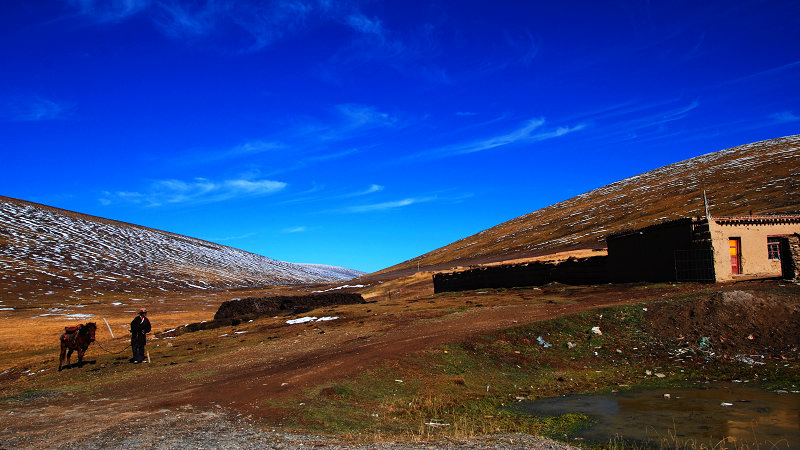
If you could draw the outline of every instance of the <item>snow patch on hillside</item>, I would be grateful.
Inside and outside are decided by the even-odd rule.
[[[282,284],[324,283],[346,281],[362,274],[357,271],[325,265],[288,263],[229,247],[167,232],[57,210],[10,199],[0,198],[0,273],[6,293],[24,291],[25,287],[70,289],[78,295],[86,295],[90,291],[115,291],[142,288],[168,290],[235,288]],[[38,296],[36,289],[25,298]]]

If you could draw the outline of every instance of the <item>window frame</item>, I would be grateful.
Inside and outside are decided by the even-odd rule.
[[[781,259],[780,249],[781,243],[781,236],[768,236],[767,239],[767,254],[768,260],[773,261],[780,261]]]

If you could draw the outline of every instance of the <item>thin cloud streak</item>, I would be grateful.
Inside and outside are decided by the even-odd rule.
[[[800,68],[800,61],[796,61],[768,69],[737,78],[732,79],[722,83],[722,86],[744,82],[763,77],[780,74],[785,71]]]
[[[788,123],[800,121],[800,116],[795,115],[792,111],[782,111],[777,113],[771,114],[770,117],[777,123]]]
[[[675,130],[671,130],[668,124],[685,119],[689,114],[700,106],[699,101],[695,101],[683,106],[674,105],[675,101],[652,102],[648,104],[631,106],[624,104],[599,112],[593,117],[587,114],[594,132],[584,137],[585,142],[599,142],[613,140],[617,142],[635,140],[642,142],[646,139],[661,136],[665,137],[677,134]],[[665,110],[660,108],[667,105],[673,105],[673,107]],[[612,118],[617,120],[610,122]]]
[[[154,181],[146,192],[104,192],[103,196],[99,199],[100,203],[107,206],[116,203],[127,203],[150,207],[157,207],[165,205],[216,203],[238,198],[244,198],[264,196],[278,192],[286,188],[288,184],[280,181],[239,179],[215,181],[203,178],[196,178],[190,182],[172,179]]]
[[[8,101],[5,107],[5,111],[0,112],[0,117],[7,121],[30,122],[61,119],[67,116],[70,111],[70,107],[39,96],[19,96]]]
[[[355,197],[367,195],[378,192],[383,191],[385,187],[377,184],[373,184],[366,189],[367,190],[352,193],[346,195],[342,197],[344,198]]]
[[[380,19],[374,18],[368,18],[359,12],[349,15],[346,20],[346,23],[355,30],[361,33],[377,36],[381,39],[385,39],[386,30],[384,28]]]
[[[337,110],[344,119],[342,128],[347,131],[351,130],[385,126],[392,126],[396,124],[398,120],[387,113],[382,112],[373,107],[356,104],[341,104],[336,106]]]
[[[361,205],[353,206],[345,208],[342,212],[355,213],[361,213],[376,212],[397,209],[416,204],[429,202],[435,200],[437,197],[426,197],[424,198],[410,198],[394,201]]]
[[[174,0],[68,0],[68,4],[78,11],[79,15],[100,23],[121,22],[143,12],[165,36],[180,40],[191,40],[223,36],[234,29],[244,39],[232,41],[233,50],[240,52],[258,51],[279,40],[312,26],[312,18],[341,21],[352,9],[348,6],[341,6],[326,0],[278,0],[253,3],[225,1],[210,1],[191,3]]]
[[[231,236],[220,238],[207,238],[208,241],[213,242],[224,242],[240,240],[247,239],[251,237],[255,236],[259,233],[252,232],[244,234],[241,235]]]
[[[385,187],[377,184],[373,184],[364,190],[337,195],[325,195],[313,196],[309,195],[323,190],[323,188],[315,185],[313,188],[297,194],[293,198],[276,203],[278,205],[283,205],[318,202],[328,202],[365,196],[383,191]]]
[[[94,0],[69,0],[68,3],[80,10],[80,14],[89,17],[98,22],[119,22],[139,13],[151,6],[152,2],[149,0],[116,0],[112,1]]]
[[[567,135],[584,129],[588,125],[582,123],[572,126],[563,126],[550,130],[545,130],[537,133],[533,133],[545,125],[545,118],[535,118],[527,121],[520,127],[508,133],[483,139],[474,140],[469,142],[441,147],[431,150],[414,154],[400,160],[403,161],[412,161],[430,159],[439,159],[476,153],[514,144],[538,142]]]

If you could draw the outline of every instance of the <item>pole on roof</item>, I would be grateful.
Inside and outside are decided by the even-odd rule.
[[[710,222],[711,218],[710,212],[709,211],[709,207],[706,195],[706,191],[704,189],[703,194],[703,198],[705,210],[706,219]]]

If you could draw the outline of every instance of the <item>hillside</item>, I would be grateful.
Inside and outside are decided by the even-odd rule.
[[[758,142],[711,153],[656,169],[594,190],[514,219],[376,273],[379,277],[397,275],[422,267],[439,269],[543,255],[562,251],[605,247],[605,236],[626,229],[634,229],[678,218],[704,214],[702,196],[706,189],[712,215],[720,216],[744,214],[800,213],[800,135],[786,137]]]
[[[57,294],[92,298],[111,292],[127,292],[136,293],[252,287],[281,284],[315,283],[347,280],[360,275],[357,271],[329,266],[286,263],[240,250],[180,235],[67,211],[0,196],[0,296],[11,299],[33,300]]]

